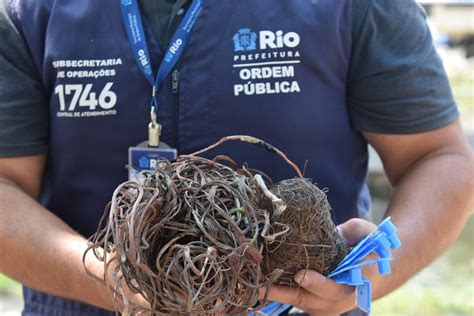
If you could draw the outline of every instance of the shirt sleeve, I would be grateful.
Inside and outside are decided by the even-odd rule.
[[[425,10],[412,0],[353,0],[353,42],[347,89],[347,101],[353,127],[357,130],[377,133],[394,134],[406,134],[423,132],[439,128],[452,122],[458,118],[459,114],[442,62],[434,47],[430,31],[427,25]]]
[[[42,84],[39,73],[35,66],[23,36],[15,25],[13,16],[10,10],[9,0],[0,0],[0,157],[7,157],[26,156],[46,153],[48,146],[49,125],[48,102]]]

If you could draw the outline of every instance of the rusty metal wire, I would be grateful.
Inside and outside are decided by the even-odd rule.
[[[107,208],[96,233],[89,240],[89,247],[84,256],[84,260],[90,252],[104,264],[104,275],[95,275],[86,268],[90,275],[106,285],[116,302],[130,314],[188,314],[192,315],[215,314],[242,314],[265,304],[265,299],[259,300],[259,290],[277,282],[283,273],[288,279],[293,270],[287,263],[283,268],[269,264],[268,258],[278,256],[278,248],[287,250],[289,240],[293,240],[296,225],[289,220],[290,225],[281,220],[291,216],[286,209],[286,197],[292,206],[295,199],[280,190],[273,190],[270,178],[246,167],[239,168],[228,156],[218,156],[213,160],[197,157],[202,151],[191,155],[181,156],[175,161],[160,160],[155,171],[141,173],[138,180],[126,182],[117,187]],[[281,152],[269,144],[249,136],[230,136],[205,150],[211,149],[226,141],[240,140],[254,144],[276,153],[291,165],[299,176],[298,181],[304,181],[298,168]],[[292,257],[295,267],[323,266],[328,256],[338,257],[338,249],[318,254],[318,258],[302,257]],[[324,215],[322,220],[308,221],[305,243],[338,237],[326,230],[316,229],[316,233],[325,232],[319,239],[311,239],[311,224],[331,226],[330,216]],[[127,290],[144,298],[148,306],[128,300]],[[301,213],[298,218],[306,222],[305,214]],[[317,210],[307,210],[310,217]],[[317,205],[305,203],[305,207],[312,207]],[[331,248],[332,242],[323,244]],[[323,243],[318,241],[318,247],[322,247]],[[304,195],[313,192],[305,190]],[[285,258],[292,253],[284,253]]]
[[[278,217],[278,221],[292,228],[290,232],[276,243],[267,243],[263,254],[265,259],[264,268],[264,273],[272,271],[277,268],[284,271],[276,283],[284,285],[297,286],[294,280],[294,276],[299,270],[310,269],[325,275],[329,274],[345,256],[347,252],[345,243],[331,218],[331,209],[325,192],[317,187],[308,179],[297,178],[281,181],[271,188],[272,193],[279,197],[285,202],[287,209]]]

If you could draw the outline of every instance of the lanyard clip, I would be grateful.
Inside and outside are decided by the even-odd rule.
[[[156,110],[154,106],[151,107],[150,118],[151,120],[148,127],[148,134],[149,138],[148,145],[150,147],[159,147],[162,126],[161,125],[157,123],[157,117]]]

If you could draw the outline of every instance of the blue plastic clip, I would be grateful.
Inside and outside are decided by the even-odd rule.
[[[371,282],[363,277],[361,267],[368,265],[377,264],[380,275],[386,275],[390,274],[391,270],[390,264],[391,260],[391,251],[400,247],[401,243],[396,233],[397,230],[389,217],[380,224],[375,231],[370,234],[365,238],[346,256],[335,270],[328,275],[338,283],[356,286],[357,307],[370,314],[371,304]],[[379,259],[367,261],[363,261],[367,256],[373,252],[377,253]]]
[[[370,314],[371,306],[371,282],[362,276],[362,267],[376,264],[381,275],[386,275],[390,274],[391,270],[390,264],[391,260],[391,251],[400,247],[401,243],[397,235],[397,229],[388,217],[380,224],[375,231],[370,234],[355,246],[352,250],[341,262],[335,270],[331,272],[328,276],[338,283],[350,285],[356,287],[356,301],[358,308]],[[260,311],[263,315],[279,315],[291,307],[291,305],[283,305],[276,302],[271,302]],[[374,252],[378,254],[379,259],[362,261],[369,255]],[[251,316],[257,316],[256,312],[247,314]]]

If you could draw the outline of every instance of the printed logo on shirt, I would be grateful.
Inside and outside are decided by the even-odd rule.
[[[234,50],[235,52],[244,51],[251,51],[256,49],[257,34],[249,29],[247,28],[243,28],[238,31],[238,33],[234,35],[233,39],[234,45]]]
[[[114,84],[112,79],[116,76],[117,70],[122,64],[122,58],[114,58],[110,59],[76,60],[56,60],[52,62],[52,66],[57,72],[57,84],[54,90],[54,94],[58,98],[59,108],[56,114],[57,117],[70,118],[77,118],[107,116],[113,116],[117,114],[115,107],[117,100],[117,95],[114,91]],[[104,82],[95,83],[94,79],[110,78]],[[90,81],[84,84],[84,80]],[[67,83],[63,82],[67,79]]]
[[[233,36],[234,50],[235,52],[244,51],[252,51],[257,49],[257,38],[259,43],[259,49],[262,50],[268,49],[289,48],[294,48],[299,45],[301,40],[299,34],[295,32],[290,32],[284,33],[281,29],[275,32],[267,30],[260,31],[257,37],[257,33],[248,28],[242,28]]]
[[[237,81],[234,85],[234,96],[257,95],[279,94],[300,93],[301,89],[297,80],[295,80],[297,67],[301,62],[301,55],[298,48],[301,43],[301,38],[299,34],[291,31],[287,32],[280,30],[275,31],[267,30],[262,30],[257,33],[248,28],[241,28],[232,38],[234,49],[233,68],[233,72],[238,75]]]

